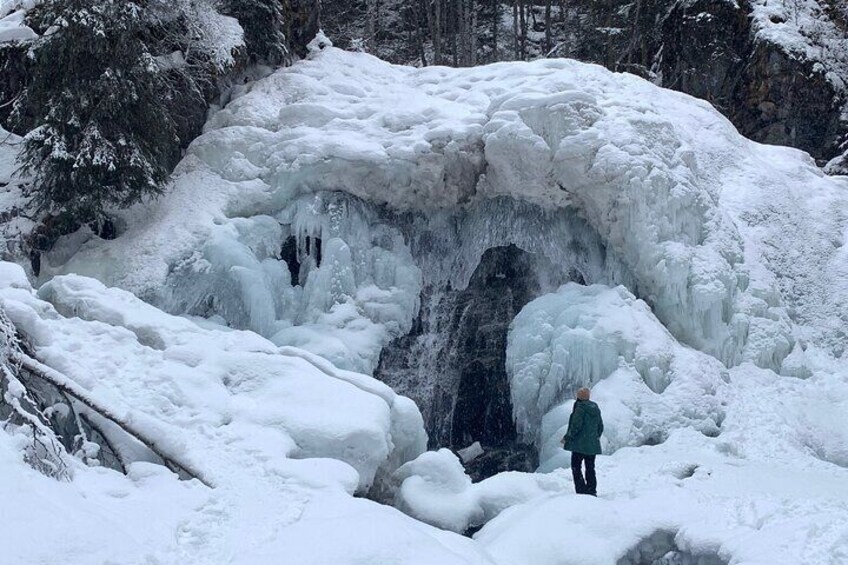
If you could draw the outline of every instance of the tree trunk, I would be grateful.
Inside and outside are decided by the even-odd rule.
[[[455,59],[457,66],[467,66],[467,59],[468,55],[467,46],[467,29],[466,0],[454,0],[454,20],[456,28],[455,35],[456,54]]]
[[[526,60],[526,53],[527,55],[526,46],[527,27],[526,8],[525,0],[519,0],[520,35],[520,58],[522,61]]]
[[[442,0],[433,0],[433,33],[434,55],[434,64],[438,65],[442,64],[442,49],[441,51],[442,44],[441,21],[441,4]]]
[[[478,14],[478,9],[475,0],[469,0],[470,21],[469,38],[469,64],[474,67],[477,63],[477,48],[478,38],[477,34]]]
[[[520,58],[519,38],[519,16],[518,18],[519,2],[521,0],[513,0],[513,34],[514,59],[517,60]]]
[[[546,57],[548,53],[549,54],[552,48],[552,16],[551,12],[552,4],[552,0],[546,0],[545,9],[545,49]]]
[[[492,18],[492,28],[493,48],[491,61],[494,62],[499,60],[498,30],[500,22],[500,8],[501,4],[499,0],[492,0],[492,9],[493,13]]]
[[[25,354],[16,354],[16,361],[20,362],[20,366],[37,377],[53,385],[63,393],[74,398],[104,418],[114,423],[131,436],[142,443],[165,462],[168,467],[189,477],[195,478],[205,485],[212,487],[211,483],[197,470],[187,463],[180,460],[179,456],[169,453],[145,432],[139,429],[124,417],[117,415],[115,411],[102,405],[91,397],[88,392],[71,379]]]
[[[378,13],[377,4],[378,0],[367,0],[366,9],[367,13],[366,18],[366,41],[368,52],[375,53],[377,45],[376,46],[377,24],[377,11]]]
[[[413,1],[413,16],[415,20],[416,36],[416,44],[420,60],[422,67],[426,67],[427,63],[426,54],[424,46],[424,33],[422,28],[421,5],[418,1]]]

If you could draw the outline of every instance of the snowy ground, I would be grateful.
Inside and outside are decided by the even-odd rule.
[[[637,555],[658,557],[673,550],[735,563],[838,564],[848,555],[848,371],[827,365],[806,380],[782,377],[749,364],[732,369],[722,394],[727,403],[719,437],[710,437],[690,428],[675,429],[661,445],[623,448],[599,459],[600,499],[572,495],[567,472],[544,475],[504,474],[473,486],[447,452],[430,453],[400,469],[399,508],[451,531],[492,520],[472,540],[424,525],[391,508],[350,496],[379,465],[395,466],[424,448],[414,440],[422,429],[415,410],[392,410],[387,402],[404,403],[368,377],[338,371],[293,349],[281,349],[254,334],[201,328],[190,321],[160,313],[123,291],[109,290],[90,278],[57,278],[34,296],[20,270],[4,263],[0,300],[14,322],[31,338],[39,357],[165,441],[166,449],[182,453],[215,489],[180,479],[158,464],[142,461],[130,464],[127,476],[108,469],[75,464],[72,482],[59,482],[40,475],[20,460],[21,435],[0,435],[0,491],[15,517],[3,527],[4,557],[15,563],[234,563],[369,563],[494,563],[512,565],[639,563]],[[613,401],[597,394],[610,421],[615,420]],[[394,460],[387,449],[407,451]],[[648,403],[640,408],[649,416],[655,408]]]
[[[35,297],[20,269],[4,262],[1,301],[14,324],[30,338],[39,358],[83,386],[90,394],[158,439],[166,452],[181,454],[214,490],[195,480],[183,482],[161,465],[143,461],[151,456],[132,454],[133,445],[120,449],[131,463],[126,477],[112,470],[74,465],[73,481],[65,484],[39,475],[20,460],[23,435],[0,434],[3,499],[16,518],[3,527],[4,557],[11,563],[327,563],[336,562],[385,563],[394,558],[406,563],[483,563],[481,553],[467,540],[415,522],[397,511],[350,495],[368,486],[380,466],[387,472],[424,450],[422,423],[415,407],[371,378],[339,371],[304,352],[280,349],[255,334],[202,329],[190,321],[161,313],[124,291],[108,290],[96,281],[74,277],[55,279],[38,293],[52,304]],[[392,544],[374,542],[382,538],[395,540]]]
[[[106,243],[83,233],[70,237],[46,260],[41,289],[32,291],[21,270],[5,264],[0,271],[0,302],[42,360],[161,440],[163,448],[186,459],[213,488],[177,478],[136,446],[126,446],[129,474],[74,463],[74,480],[63,484],[41,476],[20,461],[21,434],[0,434],[0,490],[17,518],[0,530],[12,563],[440,564],[463,563],[510,565],[650,563],[839,564],[848,561],[848,372],[846,358],[846,179],[824,176],[805,153],[748,142],[709,105],[625,75],[564,60],[463,69],[409,69],[328,48],[243,90],[191,147],[166,197],[122,215],[118,239]],[[597,275],[534,300],[514,320],[507,351],[519,431],[540,446],[545,474],[506,474],[473,485],[448,451],[425,453],[421,417],[411,403],[368,376],[385,341],[409,331],[430,265],[418,263],[404,233],[404,212],[436,229],[459,208],[481,214],[474,243],[457,239],[457,248],[512,241],[536,251],[516,221],[481,213],[494,198],[525,202],[525,214],[563,218],[586,236],[556,258],[581,256]],[[608,422],[598,499],[573,495],[557,444],[574,386],[590,383]],[[395,497],[397,509],[357,497],[373,484]],[[281,255],[289,236],[296,241],[300,285]],[[604,250],[602,262],[577,244],[594,241]],[[482,526],[472,539],[452,533]],[[458,248],[452,258],[476,257]]]

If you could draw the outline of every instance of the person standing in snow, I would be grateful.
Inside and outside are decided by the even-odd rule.
[[[589,389],[584,387],[578,390],[566,433],[561,442],[565,449],[572,452],[571,465],[576,493],[596,496],[597,483],[595,469],[595,457],[601,453],[600,437],[603,432],[603,422],[600,409],[596,403],[591,401]],[[585,462],[585,479],[582,469]]]

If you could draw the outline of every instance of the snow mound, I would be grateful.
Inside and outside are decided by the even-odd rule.
[[[717,436],[723,416],[722,398],[726,391],[726,369],[715,359],[679,344],[653,314],[648,306],[623,287],[610,288],[602,285],[582,286],[570,282],[555,293],[543,296],[526,305],[511,324],[507,348],[507,373],[510,378],[513,411],[519,434],[526,443],[535,443],[540,449],[541,469],[570,465],[559,443],[566,430],[575,392],[583,386],[593,388],[593,396],[603,407],[605,430],[602,440],[605,452],[609,453],[625,446],[661,442],[675,427],[689,427]]]
[[[571,479],[562,473],[536,474],[514,472],[502,473],[474,484],[465,472],[459,459],[448,448],[432,452],[427,452],[396,470],[394,478],[403,482],[396,495],[395,506],[404,512],[426,523],[459,533],[484,524],[508,508],[571,489]]]
[[[191,321],[165,314],[128,293],[79,276],[56,277],[35,294],[19,266],[0,262],[0,304],[28,341],[27,347],[47,366],[66,375],[91,398],[154,439],[160,451],[188,462],[213,489],[195,480],[182,481],[140,444],[131,445],[118,429],[99,424],[127,470],[126,476],[103,466],[90,467],[70,456],[74,480],[61,482],[45,477],[23,463],[22,448],[33,440],[22,433],[0,433],[0,492],[17,517],[0,532],[5,559],[17,563],[53,562],[57,555],[72,563],[252,564],[284,561],[307,565],[329,563],[387,563],[481,565],[492,562],[470,540],[421,524],[393,509],[351,495],[366,489],[378,471],[388,474],[422,452],[427,442],[416,406],[368,376],[336,369],[330,362],[294,348],[282,349],[252,332],[202,328]]]
[[[822,564],[838,562],[846,556],[845,536],[848,531],[848,497],[838,485],[843,483],[845,470],[826,462],[810,460],[804,447],[796,443],[798,421],[785,410],[798,399],[816,395],[809,382],[782,378],[748,364],[732,370],[734,383],[740,383],[731,396],[729,410],[740,416],[724,423],[734,438],[709,438],[690,430],[676,430],[664,444],[647,448],[624,448],[610,457],[597,458],[600,498],[571,494],[541,498],[507,509],[488,523],[473,537],[501,564],[567,565],[655,563],[765,563]],[[783,395],[793,395],[781,402]]]
[[[97,281],[73,275],[54,278],[40,289],[37,296],[22,286],[21,274],[2,277],[11,286],[2,291],[6,312],[19,329],[29,336],[40,359],[95,394],[119,401],[125,410],[167,436],[172,449],[182,450],[215,481],[215,477],[224,473],[217,456],[210,456],[196,440],[196,434],[213,434],[231,447],[252,450],[273,462],[281,457],[339,459],[357,471],[356,489],[367,489],[383,465],[387,473],[422,452],[426,443],[420,416],[411,402],[394,394],[388,387],[363,375],[339,371],[329,363],[293,349],[283,351],[254,333],[203,329],[189,320],[165,314],[125,291],[107,288]]]
[[[825,178],[806,155],[777,148],[765,148],[741,138],[729,122],[707,104],[629,76],[566,60],[507,63],[467,69],[397,67],[360,53],[346,53],[328,46],[303,61],[255,83],[210,120],[205,133],[193,143],[165,198],[127,212],[123,234],[115,241],[90,240],[56,252],[45,272],[80,272],[131,291],[172,312],[223,318],[233,327],[253,329],[281,344],[309,349],[346,368],[369,372],[385,342],[407,332],[416,313],[422,276],[404,238],[418,216],[437,220],[498,198],[535,205],[537,217],[566,211],[585,219],[584,224],[625,275],[598,282],[622,283],[646,302],[675,337],[731,366],[747,360],[776,370],[795,345],[788,309],[797,297],[784,293],[741,215],[770,201],[758,188],[773,176],[762,168],[765,159],[782,161],[781,183],[769,185],[781,195],[814,184],[833,191],[841,181]],[[726,209],[723,199],[731,192],[742,195],[743,209]],[[816,248],[814,260],[827,263],[834,250]],[[282,251],[293,236],[296,262]],[[803,204],[815,216],[817,203]],[[480,241],[458,241],[460,248]]]

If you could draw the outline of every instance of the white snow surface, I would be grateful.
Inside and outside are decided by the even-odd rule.
[[[73,480],[67,484],[43,477],[23,463],[20,450],[27,437],[0,433],[0,464],[2,497],[17,516],[2,527],[3,559],[15,563],[117,563],[390,563],[489,563],[485,555],[468,540],[418,523],[393,509],[350,495],[368,486],[380,466],[385,474],[423,452],[425,439],[420,416],[414,406],[371,377],[336,370],[328,362],[292,348],[281,349],[252,332],[205,330],[188,320],[162,313],[128,293],[79,276],[56,277],[35,294],[19,266],[0,262],[0,302],[40,359],[84,388],[88,394],[155,438],[161,450],[191,463],[213,490],[195,480],[181,481],[163,466],[143,461],[130,462],[127,476],[101,467],[90,468],[73,459]]]
[[[135,461],[128,476],[76,464],[72,483],[51,483],[20,463],[19,436],[0,435],[1,489],[25,514],[0,539],[32,540],[20,525],[37,520],[69,535],[14,545],[17,562],[38,562],[43,552],[79,556],[79,563],[366,563],[627,564],[653,561],[833,565],[848,561],[848,368],[844,356],[848,273],[845,249],[847,180],[825,176],[805,153],[748,142],[710,105],[628,76],[562,59],[471,68],[404,68],[325,46],[305,60],[244,88],[192,144],[165,197],[121,214],[119,238],[107,242],[85,235],[69,238],[44,262],[44,285],[35,295],[18,270],[0,268],[0,298],[11,319],[29,335],[38,357],[155,434],[172,453],[181,453],[216,488],[178,479],[151,462]],[[426,222],[434,233],[452,213],[479,214],[456,256],[473,258],[487,241],[533,247],[516,235],[534,212],[587,233],[569,239],[563,257],[583,256],[601,284],[568,284],[528,304],[513,322],[508,341],[508,369],[518,431],[540,449],[541,474],[503,474],[473,485],[453,453],[427,452],[416,407],[369,377],[385,342],[410,330],[430,264],[419,264],[407,230]],[[600,499],[569,494],[566,453],[557,447],[569,415],[571,391],[588,383],[607,423],[598,465]],[[395,501],[412,519],[391,508],[350,496],[373,482],[399,483]],[[118,497],[127,529],[105,537],[114,501]],[[289,236],[295,239],[298,281],[281,255]],[[524,216],[485,215],[506,200]],[[473,541],[422,523],[457,532],[485,524]],[[147,528],[153,508],[167,517]]]
[[[443,448],[439,450],[424,453],[414,460],[403,465],[394,474],[394,478],[402,483],[396,494],[395,506],[408,514],[422,521],[444,529],[460,533],[488,522],[507,508],[567,490],[571,488],[571,477],[562,470],[551,473],[529,473],[509,472],[501,473],[474,484],[464,470],[459,458],[450,450]]]

